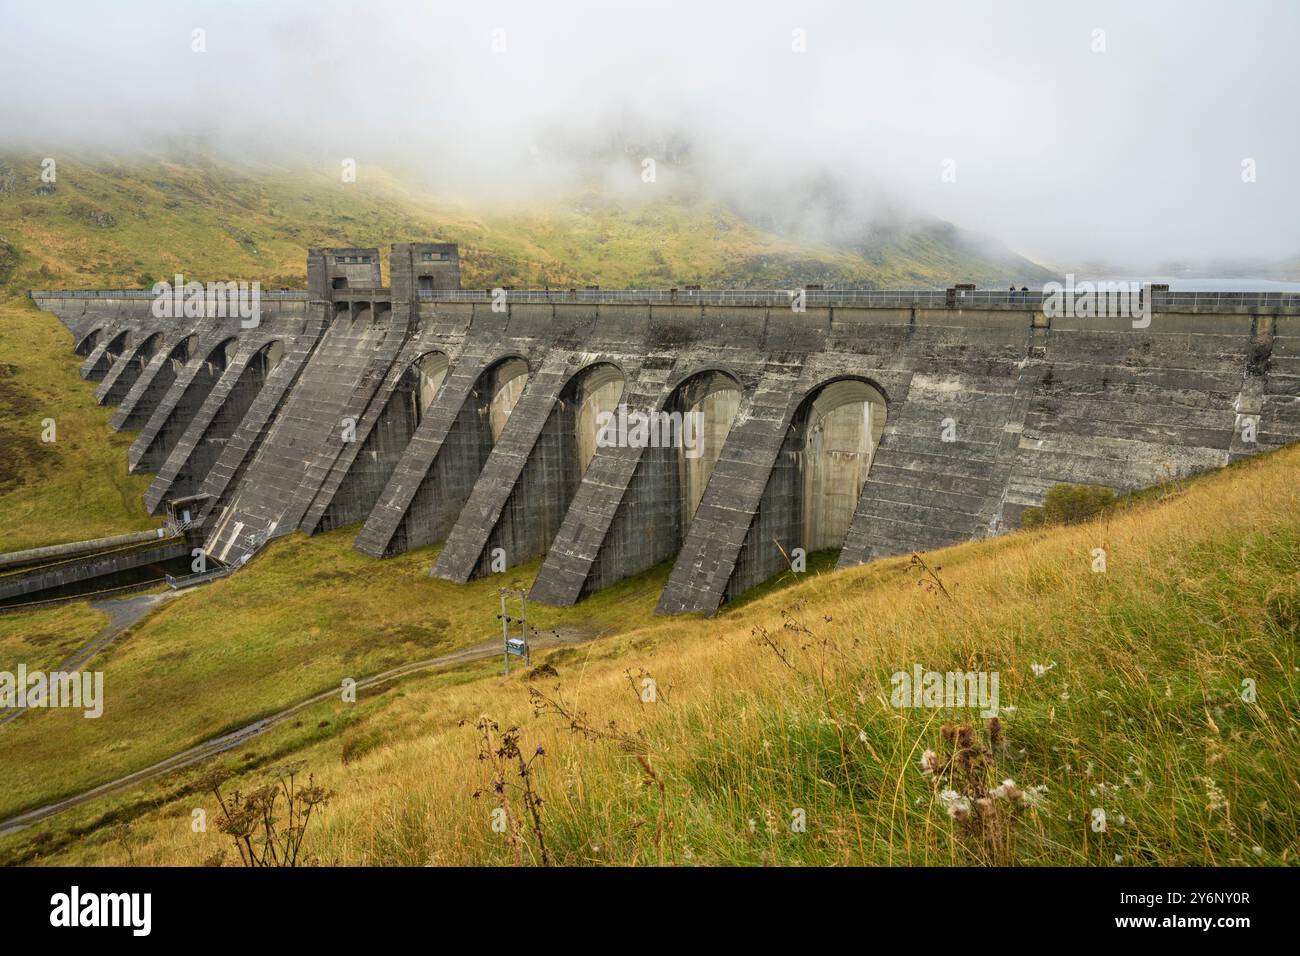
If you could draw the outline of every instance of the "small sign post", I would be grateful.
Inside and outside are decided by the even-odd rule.
[[[509,663],[511,655],[524,658],[526,665],[531,665],[527,611],[527,591],[502,588],[499,590],[501,611],[498,616],[502,622],[502,629],[504,649],[503,657],[504,675],[509,676]],[[516,595],[521,599],[521,617],[516,619],[509,615],[508,598]],[[515,623],[521,624],[521,637],[511,637],[510,625]]]

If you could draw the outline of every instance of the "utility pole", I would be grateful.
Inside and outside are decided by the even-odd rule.
[[[501,611],[499,617],[502,623],[503,633],[503,646],[504,676],[509,676],[509,635],[506,599],[507,589],[499,589]]]
[[[503,676],[509,676],[509,660],[512,655],[524,658],[526,666],[531,666],[531,653],[527,615],[527,591],[502,588],[498,590],[500,598],[500,612],[498,616],[502,622],[503,644]],[[515,619],[509,615],[507,601],[510,596],[518,596],[521,601],[521,618]],[[513,639],[510,635],[510,626],[513,622],[521,625],[521,637]]]

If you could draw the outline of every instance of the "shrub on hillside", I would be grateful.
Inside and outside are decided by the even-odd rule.
[[[1096,515],[1115,501],[1116,495],[1112,489],[1101,486],[1065,484],[1055,484],[1046,492],[1042,507],[1026,508],[1021,517],[1021,527],[1026,528],[1042,527],[1082,522]]]
[[[14,246],[3,239],[0,239],[0,285],[7,283],[15,271],[20,258],[18,251]]]

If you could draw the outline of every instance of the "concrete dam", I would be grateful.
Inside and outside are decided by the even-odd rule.
[[[145,500],[151,512],[184,510],[188,538],[220,565],[238,567],[275,536],[361,523],[354,547],[377,559],[442,541],[432,574],[459,582],[543,558],[530,596],[561,606],[664,562],[674,562],[657,610],[706,613],[788,568],[794,554],[836,549],[840,567],[1009,531],[1057,483],[1105,485],[1121,493],[1202,471],[1300,439],[1300,294],[1145,292],[1152,321],[1056,314],[1040,293],[974,291],[754,291],[462,290],[455,244],[402,243],[391,248],[387,287],[376,248],[309,249],[306,291],[261,291],[258,321],[206,315],[158,318],[152,290],[32,292],[33,300],[68,326],[100,403],[116,406],[112,428],[138,430],[128,461],[131,471],[155,474]],[[633,428],[601,441],[602,422],[643,419],[696,423],[693,443],[632,440]]]

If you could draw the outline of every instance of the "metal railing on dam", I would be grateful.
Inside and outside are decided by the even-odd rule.
[[[839,289],[751,290],[499,290],[420,290],[417,294],[421,301],[455,303],[491,303],[502,298],[509,304],[573,304],[688,305],[788,307],[800,293],[805,307],[922,308],[969,308],[1042,309],[1049,296],[1040,290],[1026,292],[1003,290],[865,290]],[[1300,310],[1300,292],[1142,291],[1151,297],[1154,310],[1210,312]],[[65,291],[33,290],[29,294],[32,299],[113,299],[152,300],[156,294],[145,288]],[[265,301],[307,301],[309,293],[301,290],[265,290],[258,293]],[[345,295],[392,294],[390,289],[351,288],[337,291]],[[1108,294],[1104,289],[1096,290],[1099,301]]]
[[[1049,296],[1040,291],[953,290],[852,290],[806,289],[790,290],[502,290],[506,302],[514,304],[583,303],[602,304],[751,306],[786,307],[801,293],[806,307],[925,308],[1026,308],[1040,310]],[[1300,293],[1276,292],[1175,292],[1146,290],[1142,295],[1151,295],[1153,307],[1159,310],[1233,311],[1239,309],[1300,309]],[[419,291],[421,301],[472,303],[491,303],[498,294],[492,290],[460,290],[452,291]],[[1107,293],[1098,290],[1099,300]]]
[[[67,291],[45,290],[33,290],[28,293],[33,300],[52,299],[115,299],[152,300],[158,297],[151,289],[106,289],[104,290],[79,290]],[[308,292],[300,290],[259,290],[258,294],[269,301],[307,301]]]

